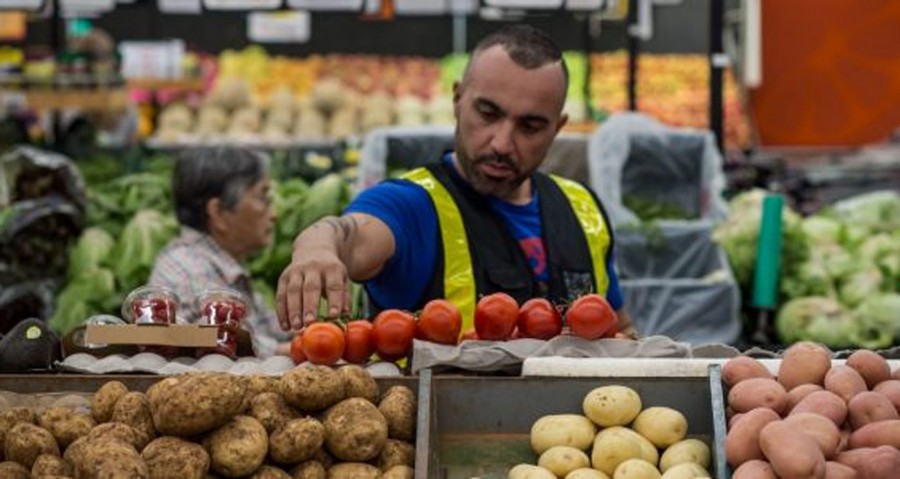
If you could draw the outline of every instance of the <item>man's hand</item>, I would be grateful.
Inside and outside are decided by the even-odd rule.
[[[623,339],[629,339],[634,340],[640,337],[633,325],[629,313],[623,307],[616,311],[618,317],[619,329],[614,338]]]
[[[290,264],[281,275],[276,296],[277,314],[281,328],[287,330],[291,328],[298,330],[316,320],[320,299],[324,296],[328,305],[328,317],[336,317],[350,309],[349,280],[346,267],[336,254],[318,250],[308,250],[306,251],[296,251]]]
[[[329,217],[321,219],[302,232],[295,241],[291,263],[280,276],[276,297],[276,312],[280,326],[285,330],[299,330],[316,319],[321,299],[326,299],[328,308],[327,317],[336,317],[350,310],[350,280],[360,281],[368,279],[377,274],[394,252],[394,239],[390,230],[384,222],[372,216],[364,214],[350,214],[339,218]]]

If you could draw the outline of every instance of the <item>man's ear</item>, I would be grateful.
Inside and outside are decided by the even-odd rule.
[[[459,120],[459,103],[461,98],[463,87],[461,81],[455,81],[453,84],[453,106],[455,117]]]
[[[558,134],[561,130],[567,123],[569,118],[567,114],[562,114],[557,122],[556,127],[556,133]]]
[[[226,211],[219,198],[211,198],[206,202],[207,224],[207,229],[211,232],[220,230],[224,228],[224,222],[223,213]]]

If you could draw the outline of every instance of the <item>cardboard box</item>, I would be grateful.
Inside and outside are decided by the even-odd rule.
[[[215,347],[217,343],[218,328],[214,325],[175,324],[171,325],[158,324],[126,325],[87,325],[84,340],[86,344],[142,344],[187,347]]]

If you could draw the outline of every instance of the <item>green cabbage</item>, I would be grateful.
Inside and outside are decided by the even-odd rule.
[[[84,230],[75,245],[70,252],[68,258],[67,277],[70,279],[85,272],[94,270],[98,268],[107,261],[108,257],[115,245],[115,241],[111,235],[101,228],[91,227]]]
[[[896,293],[887,293],[881,294],[871,295],[864,300],[862,302],[855,311],[856,315],[861,322],[874,328],[883,330],[889,332],[892,337],[900,337],[900,294]]]
[[[129,290],[141,285],[146,281],[153,267],[157,253],[178,233],[178,225],[174,217],[151,209],[139,210],[135,215],[125,226],[111,254],[111,267],[116,276],[122,289]]]
[[[836,244],[840,242],[844,233],[844,227],[840,221],[825,217],[813,216],[802,219],[802,228],[803,232],[809,240],[811,244]]]
[[[84,271],[71,278],[56,298],[55,308],[49,322],[50,327],[56,332],[62,336],[83,323],[91,316],[96,314],[117,312],[122,299],[121,295],[117,294],[115,276],[109,269],[100,267],[95,269]]]
[[[775,323],[777,335],[782,342],[786,344],[807,340],[822,343],[832,348],[837,348],[849,346],[849,336],[856,326],[854,316],[833,299],[824,297],[806,297],[790,301],[782,306],[777,315]]]
[[[848,307],[853,308],[863,302],[866,298],[874,293],[881,291],[882,287],[883,277],[880,271],[874,267],[869,269],[858,271],[843,279],[839,288],[839,297],[842,303]]]

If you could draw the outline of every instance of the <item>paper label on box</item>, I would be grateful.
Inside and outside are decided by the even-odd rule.
[[[202,5],[201,0],[157,0],[157,4],[160,12],[170,14],[200,14],[202,11]]]
[[[247,33],[249,41],[264,43],[304,43],[309,41],[310,35],[310,13],[303,11],[295,11],[293,12],[250,12],[247,17]]]
[[[547,9],[553,9],[561,7],[563,3],[563,0],[485,0],[486,5],[493,7],[518,8]]]
[[[288,7],[295,9],[317,10],[324,11],[361,11],[364,0],[287,0]]]
[[[215,347],[217,343],[218,329],[215,325],[186,325],[182,324],[164,325],[149,324],[145,325],[98,325],[88,324],[85,331],[84,342],[88,344],[139,344],[190,347]]]
[[[0,10],[23,10],[34,11],[39,10],[43,4],[43,0],[0,0]]]
[[[260,10],[272,10],[282,7],[282,0],[204,0],[203,6],[210,10],[219,10],[234,11],[247,10],[251,11]]]
[[[600,8],[607,0],[566,0],[566,9],[571,10],[596,10]]]

